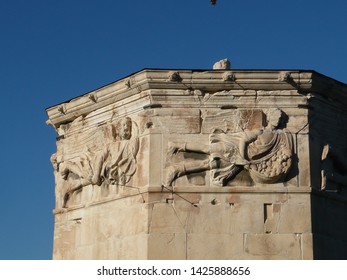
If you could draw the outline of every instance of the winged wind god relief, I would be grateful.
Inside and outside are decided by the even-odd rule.
[[[128,116],[118,121],[101,127],[91,135],[86,137],[90,139],[83,144],[84,147],[78,155],[67,160],[59,161],[59,148],[57,154],[53,155],[51,159],[55,171],[56,185],[57,209],[68,207],[68,203],[71,198],[76,192],[80,192],[86,186],[91,185],[103,187],[113,185],[118,188],[122,188],[128,184],[135,173],[137,168],[137,163],[136,158],[138,153],[139,147],[138,128],[136,123]],[[74,147],[74,138],[69,143],[72,151]],[[69,153],[63,150],[62,153]],[[63,146],[68,145],[64,142]]]
[[[205,145],[197,141],[193,142],[168,143],[168,152],[169,160],[181,153],[193,153],[206,155],[206,159],[190,161],[184,161],[172,164],[168,166],[166,180],[165,182],[166,186],[172,186],[177,178],[199,172],[210,171],[212,184],[222,186],[226,186],[243,170],[247,171],[251,179],[255,183],[270,184],[284,181],[292,165],[293,149],[293,142],[291,133],[284,126],[285,116],[284,112],[277,108],[270,108],[262,111],[263,121],[263,126],[259,128],[248,129],[242,124],[242,110],[238,111],[236,115],[239,127],[238,131],[233,133],[225,132],[214,133],[209,136],[209,143]]]

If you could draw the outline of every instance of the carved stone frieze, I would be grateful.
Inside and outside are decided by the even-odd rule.
[[[58,161],[57,156],[62,153],[61,158],[68,157],[69,150],[62,151],[58,149],[57,153],[52,156],[51,160],[53,164],[56,175],[57,185],[57,196],[61,196],[58,200],[61,207],[66,207],[68,201],[75,192],[81,191],[83,187],[90,185],[100,186],[113,185],[120,187],[126,186],[136,171],[137,165],[136,159],[139,148],[138,128],[136,123],[129,117],[125,117],[118,121],[107,125],[96,131],[104,130],[103,134],[106,138],[98,143],[103,143],[103,147],[92,146],[86,145],[77,155],[69,159]],[[89,142],[97,141],[97,133],[94,133],[94,137],[90,135]],[[70,151],[76,148],[76,142],[74,146],[70,143],[71,146]]]
[[[288,130],[284,129],[281,121],[283,118],[283,113],[279,108],[264,110],[265,122],[265,126],[249,130],[248,125],[252,119],[249,111],[239,111],[233,116],[237,118],[238,130],[231,133],[226,133],[220,130],[216,130],[215,133],[211,134],[209,143],[205,145],[198,142],[182,142],[180,143],[168,142],[168,156],[169,162],[177,153],[193,153],[206,155],[206,159],[168,164],[168,170],[165,184],[170,187],[178,177],[204,171],[211,171],[211,180],[215,185],[225,186],[239,174],[243,170],[247,170],[250,176],[255,183],[276,183],[283,180],[290,170],[292,161],[293,151],[292,135]]]

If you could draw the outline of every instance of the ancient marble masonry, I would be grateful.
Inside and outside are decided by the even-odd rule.
[[[55,178],[55,204],[54,259],[304,259],[347,258],[347,244],[347,126],[347,86],[339,82],[313,71],[295,70],[231,70],[226,59],[215,64],[214,70],[173,70],[145,69],[103,87],[47,109],[48,123],[57,131],[57,151],[51,157]]]

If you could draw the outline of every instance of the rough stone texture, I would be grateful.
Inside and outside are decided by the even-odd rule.
[[[79,97],[47,109],[48,122],[57,132],[57,151],[51,158],[54,170],[56,199],[53,259],[329,259],[345,259],[347,250],[347,197],[345,188],[347,184],[347,126],[347,86],[313,71],[265,71],[231,70],[218,67],[214,70],[158,70],[146,69]]]

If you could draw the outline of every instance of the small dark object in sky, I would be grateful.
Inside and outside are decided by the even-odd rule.
[[[216,4],[217,0],[211,0],[211,4],[214,5]]]

